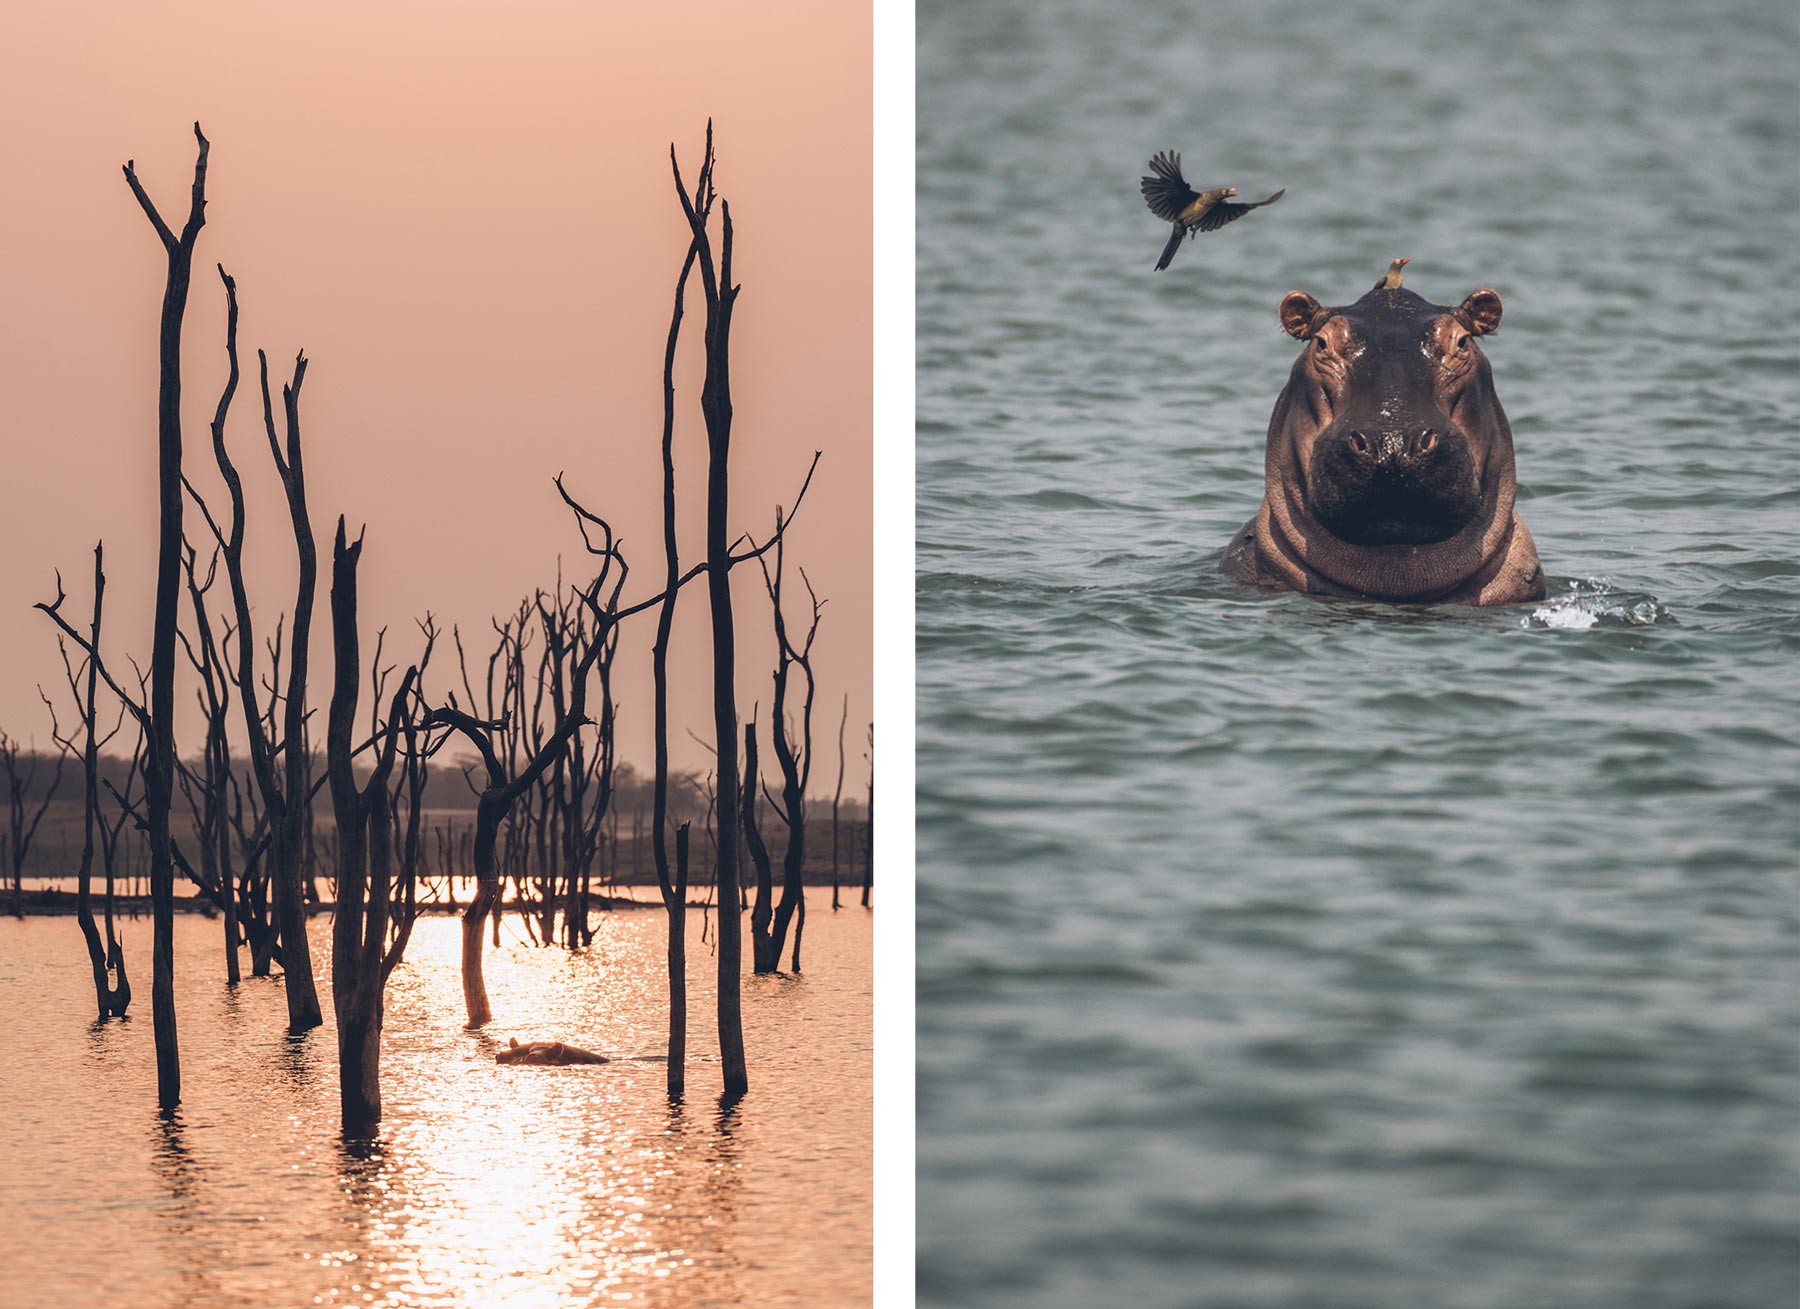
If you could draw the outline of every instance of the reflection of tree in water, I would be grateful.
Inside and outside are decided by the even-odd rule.
[[[340,1187],[348,1203],[343,1215],[348,1239],[342,1247],[318,1252],[318,1264],[326,1279],[319,1292],[322,1304],[344,1299],[360,1299],[369,1291],[376,1299],[393,1290],[391,1266],[376,1242],[389,1225],[386,1212],[391,1190],[397,1190],[392,1175],[396,1169],[381,1138],[348,1136],[338,1138],[336,1156]],[[425,1289],[415,1284],[411,1289],[416,1292]]]
[[[750,1254],[739,1221],[741,1134],[740,1097],[721,1096],[710,1113],[694,1114],[681,1097],[669,1097],[660,1136],[644,1139],[642,1221],[619,1263],[631,1272],[619,1289],[630,1291],[652,1304],[752,1303],[751,1293],[744,1281]],[[596,1195],[589,1198],[595,1207],[612,1203],[616,1196]]]
[[[157,1116],[155,1133],[152,1143],[152,1161],[159,1177],[165,1184],[178,1207],[176,1212],[181,1213],[191,1210],[196,1193],[200,1173],[199,1166],[186,1144],[180,1114],[178,1110],[160,1112]]]
[[[202,1191],[207,1178],[205,1168],[189,1148],[179,1109],[158,1112],[151,1138],[151,1167],[172,1201],[158,1213],[161,1238],[155,1244],[172,1256],[171,1274],[183,1290],[179,1302],[193,1304],[217,1298],[220,1293],[218,1243],[205,1217]]]
[[[275,1069],[284,1084],[299,1092],[310,1092],[316,1079],[321,1059],[321,1046],[311,1039],[310,1029],[306,1032],[294,1033],[290,1032],[283,1035],[275,1063]]]
[[[130,1017],[126,1015],[115,1019],[102,1018],[93,1020],[88,1024],[87,1060],[91,1067],[99,1072],[108,1075],[112,1072],[115,1043],[124,1039],[123,1034],[128,1032]]]

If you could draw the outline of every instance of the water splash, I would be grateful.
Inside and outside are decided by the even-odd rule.
[[[1586,579],[1568,579],[1566,591],[1550,598],[1521,620],[1522,627],[1579,631],[1599,627],[1634,627],[1676,622],[1673,614],[1655,598],[1644,594],[1616,589],[1608,577],[1591,577]]]

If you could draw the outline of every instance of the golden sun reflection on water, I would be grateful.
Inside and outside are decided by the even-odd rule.
[[[279,982],[244,987],[225,1004],[189,1004],[184,1014],[184,1053],[212,1040],[218,1068],[193,1057],[187,1101],[149,1140],[145,1194],[127,1199],[154,1216],[109,1239],[107,1260],[164,1271],[132,1304],[507,1306],[866,1305],[871,1275],[871,1096],[868,919],[815,912],[808,926],[806,976],[744,981],[752,1092],[734,1106],[719,1101],[710,957],[695,914],[690,942],[690,1094],[672,1103],[665,1088],[662,914],[636,910],[599,916],[593,948],[578,955],[521,944],[511,923],[487,964],[495,1021],[478,1033],[462,1028],[458,921],[423,919],[389,990],[382,1076],[385,1118],[375,1139],[346,1141],[336,1133],[336,1071],[330,1030],[285,1039]],[[508,1039],[564,1039],[616,1058],[602,1067],[502,1067],[492,1056]],[[101,1063],[147,1072],[148,1021],[102,1034]],[[144,1120],[110,1095],[93,1122]],[[245,1030],[259,1033],[255,1048],[228,1048]],[[198,986],[224,987],[199,966]],[[0,1203],[19,1198],[0,1182]]]
[[[345,1192],[357,1217],[366,1279],[338,1285],[324,1303],[409,1302],[534,1307],[582,1302],[644,1305],[747,1302],[737,1255],[738,1106],[724,1107],[700,1094],[671,1105],[663,1085],[661,1011],[646,1025],[643,998],[622,983],[658,977],[663,964],[656,933],[641,930],[650,914],[610,914],[601,924],[589,960],[519,947],[501,955],[489,978],[497,1017],[491,1033],[463,1034],[485,1061],[477,1070],[396,1054],[410,1065],[403,1083],[433,1110],[429,1119],[393,1114],[386,1143],[371,1149],[347,1144],[340,1161]],[[556,1035],[531,1021],[546,1010],[572,1015],[572,1029],[609,1055],[639,1055],[601,1068],[502,1067],[490,1061],[504,1031],[526,1039]],[[453,1014],[460,998],[458,937],[438,931],[394,997],[394,1009]],[[713,1066],[701,1066],[692,1079],[702,1089],[714,1080]],[[709,1013],[697,1009],[695,1025],[704,1031]]]

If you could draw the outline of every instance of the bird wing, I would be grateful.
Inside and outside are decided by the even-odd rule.
[[[1256,208],[1271,204],[1279,200],[1286,193],[1284,189],[1261,201],[1238,204],[1225,201],[1216,202],[1194,225],[1195,231],[1206,232],[1216,230]]]
[[[1149,165],[1155,174],[1142,177],[1140,187],[1147,205],[1156,216],[1170,222],[1176,221],[1179,214],[1197,198],[1197,194],[1185,181],[1181,173],[1179,152],[1160,152],[1151,158]]]

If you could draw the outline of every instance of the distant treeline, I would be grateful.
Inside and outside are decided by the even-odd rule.
[[[475,810],[477,792],[469,783],[482,780],[477,761],[428,764],[422,807],[435,811]],[[674,823],[691,820],[700,824],[709,805],[710,781],[706,775],[676,771],[670,777],[670,810]],[[35,806],[50,792],[56,773],[56,755],[39,752],[22,751],[19,764],[24,802]],[[651,780],[627,762],[615,764],[615,803],[629,812],[635,807],[650,804]],[[103,792],[109,784],[123,792],[133,763],[128,758],[102,753],[98,760],[98,772]],[[55,798],[74,807],[78,822],[81,788],[79,759],[65,762],[62,785]],[[840,822],[863,821],[864,802],[846,796],[840,807]],[[829,809],[830,796],[809,797],[810,804]],[[315,752],[315,776],[324,773],[324,759]],[[358,765],[358,780],[366,779],[369,769],[365,762]],[[198,771],[199,761],[194,759],[189,765]],[[329,812],[320,817],[329,823]]]
[[[477,796],[469,781],[480,782],[480,771],[456,762],[430,765],[424,796],[423,870],[427,876],[468,875]],[[655,881],[645,826],[651,806],[651,779],[626,762],[615,765],[615,792],[600,857],[607,877],[623,884]],[[82,847],[82,788],[79,761],[65,761],[62,778],[27,853],[21,872],[28,878],[74,876]],[[669,808],[673,824],[692,822],[698,851],[707,851],[713,805],[711,777],[676,772],[670,777]],[[832,833],[830,797],[815,798],[809,811],[806,872],[808,883],[826,884],[831,880]],[[860,865],[866,804],[846,797],[839,807],[838,857],[846,883],[858,880],[848,869]],[[308,843],[307,881],[330,880],[334,835],[332,809],[321,794],[314,802],[313,839]],[[20,753],[19,769],[23,802],[34,808],[50,794],[57,772],[55,755]],[[141,877],[147,874],[148,850],[144,835],[127,826],[121,835],[117,874],[122,877]],[[129,789],[131,760],[102,754],[97,762],[107,820],[117,813],[107,784],[121,792]],[[178,794],[170,820],[175,841],[191,849],[197,839],[192,812]],[[508,823],[520,829],[501,844],[529,863],[532,843],[524,832],[531,815],[523,810]],[[786,850],[786,834],[780,821],[762,823],[771,855],[778,859]]]

